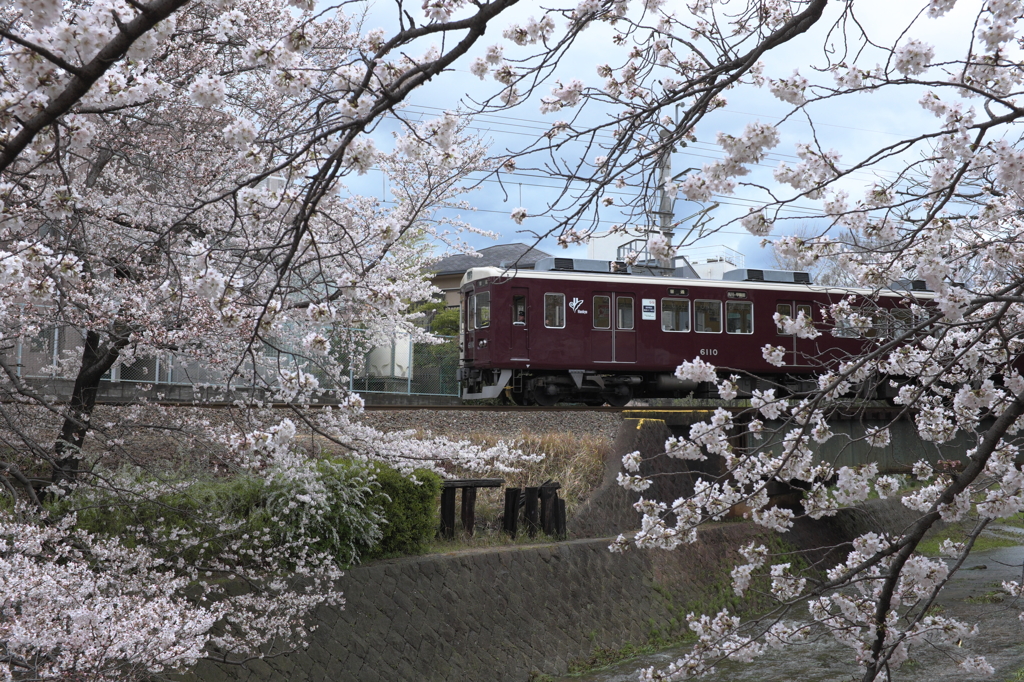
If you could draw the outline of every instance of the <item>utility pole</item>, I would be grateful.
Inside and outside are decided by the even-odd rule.
[[[666,144],[661,151],[659,161],[659,171],[657,191],[658,195],[658,210],[654,212],[658,219],[658,230],[670,246],[674,236],[674,228],[672,220],[674,216],[674,198],[669,196],[665,185],[672,180],[671,155],[674,147]],[[659,266],[671,269],[675,267],[671,258],[658,258]],[[669,135],[663,130],[660,134],[662,141]]]
[[[701,224],[720,203],[716,202],[678,221],[674,221],[674,209],[675,197],[670,196],[666,189],[667,184],[676,182],[699,169],[689,168],[673,176],[671,156],[676,147],[666,142],[670,132],[663,129],[659,135],[662,145],[658,160],[657,210],[651,212],[657,217],[657,228],[649,228],[648,237],[657,229],[670,247],[674,238],[675,226],[686,224],[693,219],[697,219],[696,223],[687,228],[683,239],[692,242],[694,228],[698,231],[697,238],[700,237]],[[691,272],[690,276],[696,277],[687,259],[681,256],[675,258],[658,258],[658,265],[667,269],[669,275],[676,269],[676,262],[681,257],[685,268]],[[685,147],[687,143],[683,142],[681,146]]]

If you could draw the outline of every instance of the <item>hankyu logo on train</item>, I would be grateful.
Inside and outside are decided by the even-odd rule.
[[[580,310],[580,308],[584,302],[583,299],[577,298],[579,297],[574,297],[572,301],[570,301],[569,306],[575,313],[582,314],[587,314],[588,310]]]

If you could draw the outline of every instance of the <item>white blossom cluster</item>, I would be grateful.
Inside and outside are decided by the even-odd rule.
[[[82,330],[83,349],[53,363],[51,374],[100,374],[166,353],[212,369],[215,387],[245,386],[250,414],[266,415],[265,402],[288,402],[300,416],[226,428],[195,418],[182,426],[230,453],[226,466],[262,473],[280,490],[281,513],[309,524],[280,552],[250,538],[234,548],[268,572],[294,561],[317,588],[285,597],[281,583],[232,603],[234,629],[216,644],[238,650],[300,631],[303,611],[333,598],[327,558],[299,551],[323,519],[324,479],[294,446],[301,425],[365,461],[384,461],[403,469],[503,470],[531,457],[510,443],[492,447],[369,430],[353,419],[362,401],[345,393],[347,361],[362,348],[351,328],[374,344],[401,332],[430,343],[408,306],[429,297],[423,245],[433,239],[459,250],[467,223],[447,215],[470,208],[461,195],[470,173],[539,171],[571,188],[552,203],[510,210],[514,224],[552,215],[559,246],[579,245],[591,236],[583,217],[618,211],[615,232],[646,218],[665,154],[699,141],[717,143],[717,157],[662,185],[668,197],[704,202],[735,194],[745,208],[731,220],[766,239],[793,219],[813,225],[815,234],[778,236],[771,247],[796,268],[831,267],[845,289],[810,318],[778,315],[776,323],[787,336],[760,348],[765,367],[746,408],[716,409],[666,446],[666,457],[724,464],[721,477],[696,477],[693,494],[676,500],[639,499],[640,533],[613,544],[671,549],[695,540],[699,524],[741,512],[771,531],[786,532],[802,513],[771,503],[768,485],[796,483],[803,492],[802,514],[816,520],[869,497],[899,497],[903,480],[872,465],[840,467],[820,446],[848,438],[832,419],[883,396],[905,411],[918,438],[939,449],[974,442],[956,469],[918,461],[912,475],[927,484],[900,497],[925,519],[1002,518],[1022,509],[1022,473],[1015,460],[1022,430],[1024,293],[1024,153],[1017,127],[1024,72],[1014,60],[1024,9],[1016,0],[988,0],[963,8],[950,0],[923,0],[889,43],[853,15],[853,3],[786,2],[571,0],[509,25],[504,3],[426,0],[385,28],[366,29],[357,2],[340,8],[305,0],[204,0],[158,3],[171,10],[109,56],[128,27],[147,23],[140,3],[123,0],[12,0],[0,12],[5,31],[0,52],[0,409],[12,424],[22,404],[41,406],[90,434],[107,428],[22,386],[7,349],[55,328]],[[901,550],[916,540],[866,535],[828,576],[830,588],[802,583],[791,558],[748,551],[734,576],[740,591],[762,576],[782,603],[808,598],[817,624],[844,642],[875,678],[904,660],[912,643],[942,646],[970,674],[990,672],[988,663],[950,647],[973,630],[942,616],[904,617],[942,586],[944,565]],[[401,107],[415,89],[463,67],[479,79],[478,110],[491,113],[523,103],[566,116],[539,133],[533,147],[545,161],[504,151],[493,159],[454,110],[417,123]],[[884,146],[835,151],[818,136],[820,117],[873,92],[910,93],[931,123]],[[780,624],[758,633],[722,612],[688,619],[699,640],[692,656],[646,679],[677,679],[706,672],[718,657],[750,660],[768,646],[794,644],[803,631]],[[131,666],[140,675],[190,662],[214,610],[185,612],[172,599],[164,609],[189,621],[177,636],[186,649],[154,647],[94,664]],[[757,122],[726,128],[714,120],[736,90],[763,87],[793,112],[775,125]],[[24,575],[74,579],[85,554],[53,535],[55,561],[26,544],[5,557]],[[146,592],[111,558],[110,582],[95,594],[119,601],[109,612],[112,637],[125,638],[130,599],[167,596]],[[734,402],[748,379],[694,358],[675,373]],[[49,665],[58,650],[74,657],[83,630],[70,629],[78,639],[19,641],[19,653]],[[941,47],[928,45],[917,28],[952,11],[974,13]],[[25,447],[56,462],[83,445],[22,429]],[[379,171],[387,176],[387,197],[361,196],[342,187],[342,178]],[[872,423],[855,446],[891,453],[900,426]],[[619,482],[635,492],[650,490],[641,455],[629,453]],[[607,64],[580,63],[573,49],[595,35],[608,42]],[[797,46],[805,61],[781,66],[772,58],[779,45]],[[145,601],[137,615],[157,631],[172,632]],[[340,406],[306,412],[328,389],[338,391]],[[823,19],[834,27],[823,53],[812,50]],[[709,207],[696,232],[729,224]],[[4,536],[34,538],[43,526],[29,522]],[[155,583],[172,575],[135,557]],[[65,666],[50,678],[102,676]],[[815,375],[791,382],[786,367],[810,367]],[[670,257],[676,245],[655,239],[650,252]],[[93,538],[88,551],[127,557]],[[157,493],[136,480],[125,488],[142,497]],[[127,461],[112,437],[103,456]],[[882,594],[893,594],[891,607],[875,615]],[[795,115],[812,130],[790,133]],[[762,173],[775,151],[786,161]],[[178,538],[196,550],[200,537]],[[926,294],[905,281],[924,280]]]
[[[807,626],[780,620],[764,630],[756,638],[742,632],[741,619],[723,610],[714,616],[687,614],[688,628],[697,635],[698,639],[690,653],[660,670],[652,668],[641,670],[640,679],[646,682],[671,682],[701,677],[715,672],[714,662],[726,659],[748,663],[753,661],[770,649],[781,649],[804,641],[810,633]]]
[[[767,152],[778,144],[779,138],[776,128],[759,122],[748,124],[745,128],[742,135],[738,137],[720,133],[717,140],[727,154],[722,161],[706,164],[702,168],[701,173],[687,176],[679,185],[679,189],[690,201],[708,201],[714,193],[731,194],[736,186],[733,178],[747,175],[749,171],[747,166],[761,161]],[[763,234],[770,232],[770,227],[765,227],[756,233]]]
[[[227,604],[196,604],[181,594],[188,581],[165,570],[161,561],[142,549],[131,549],[117,543],[72,530],[73,517],[58,526],[45,527],[9,521],[0,521],[0,589],[5,597],[0,612],[0,640],[4,645],[5,658],[0,664],[0,676],[8,680],[30,669],[38,679],[58,679],[71,673],[90,679],[118,679],[143,674],[155,674],[195,663],[204,653],[212,625],[225,614]],[[103,566],[102,572],[94,569],[96,562]],[[54,651],[54,642],[65,643]]]
[[[821,335],[821,332],[816,329],[813,322],[802,309],[800,310],[795,319],[777,312],[773,316],[773,320],[782,333],[789,335],[795,335],[800,338],[813,339]]]
[[[17,423],[25,403],[42,406],[103,445],[84,467],[97,474],[47,492],[74,503],[151,505],[180,487],[116,469],[137,462],[121,438],[103,436],[118,425],[97,423],[18,382],[12,340],[29,344],[47,329],[82,335],[82,343],[46,370],[74,380],[79,373],[116,370],[174,355],[177,378],[199,366],[211,396],[221,395],[254,421],[223,426],[200,414],[162,417],[190,440],[183,452],[220,453],[217,468],[264,479],[278,535],[250,533],[212,510],[198,512],[188,530],[157,522],[119,540],[88,536],[70,526],[55,530],[41,521],[39,508],[0,509],[0,646],[8,655],[0,665],[0,680],[28,672],[35,679],[129,680],[187,668],[214,648],[228,658],[277,653],[305,642],[313,608],[342,603],[338,565],[356,559],[355,549],[330,556],[314,548],[337,534],[330,517],[343,504],[365,545],[379,539],[386,520],[359,511],[374,484],[362,463],[386,462],[400,469],[507,471],[537,458],[506,442],[493,446],[369,430],[354,420],[363,401],[346,390],[352,358],[403,333],[416,342],[433,343],[409,305],[431,297],[423,245],[433,239],[453,250],[467,250],[460,233],[471,226],[438,210],[462,210],[465,175],[490,166],[484,146],[467,132],[467,120],[454,113],[394,126],[394,145],[363,132],[395,101],[389,89],[416,77],[445,55],[419,42],[386,52],[386,31],[362,29],[360,20],[304,1],[204,0],[185,4],[134,40],[125,55],[94,62],[103,69],[87,92],[33,135],[13,160],[0,168],[0,395],[15,408],[0,407],[7,425]],[[142,2],[17,2],[0,10],[0,22],[18,41],[1,38],[0,142],[17,142],[125,28],[144,19]],[[297,431],[311,429],[352,452],[346,467],[310,456],[298,443]],[[347,191],[341,179],[379,169],[388,179],[389,202]],[[39,467],[55,465],[54,435],[33,427],[19,431],[26,452],[41,453]],[[430,21],[443,22],[466,3],[437,2],[423,8]],[[287,421],[265,407],[272,402],[291,404],[303,416]],[[330,390],[337,406],[307,413]],[[77,453],[84,442],[71,440],[67,452]]]

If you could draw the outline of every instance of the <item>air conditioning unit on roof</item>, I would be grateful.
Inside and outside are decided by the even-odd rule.
[[[722,277],[725,281],[750,281],[784,283],[811,284],[810,276],[808,272],[793,271],[769,270],[746,268],[741,268],[725,272]]]
[[[626,263],[619,261],[608,261],[592,259],[581,259],[548,257],[538,260],[533,268],[537,271],[565,271],[622,274],[630,274],[632,270]]]

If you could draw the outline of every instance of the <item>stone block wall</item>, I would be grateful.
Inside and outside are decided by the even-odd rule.
[[[343,579],[346,601],[345,609],[323,608],[314,615],[318,627],[307,650],[238,667],[202,663],[195,672],[202,682],[293,680],[297,682],[415,680],[490,680],[526,682],[534,671],[552,674],[565,673],[571,660],[589,655],[596,647],[613,648],[648,641],[653,631],[673,628],[670,595],[699,592],[732,546],[752,531],[740,523],[709,530],[705,543],[713,552],[686,550],[672,553],[637,551],[611,555],[607,538],[407,558],[354,568]]]
[[[521,545],[397,559],[354,568],[344,576],[345,609],[323,608],[314,614],[315,630],[305,651],[239,666],[221,666],[205,661],[194,672],[198,682],[454,681],[475,680],[526,682],[536,673],[565,674],[571,661],[589,656],[595,649],[647,643],[654,634],[679,633],[679,618],[692,605],[707,605],[729,585],[728,572],[738,559],[736,548],[767,532],[748,523],[723,523],[701,528],[698,543],[671,552],[634,550],[616,555],[607,550],[611,537],[537,545]],[[647,456],[661,451],[670,426],[660,419],[624,419],[613,453],[608,456],[606,481],[569,526],[576,536],[618,532],[635,527],[638,517],[631,507],[633,499],[613,482],[623,453],[639,449]],[[831,561],[840,560],[849,549],[848,541],[867,530],[900,532],[914,516],[896,500],[886,500],[842,511],[837,517],[816,522],[802,520],[781,539],[795,549],[832,548]],[[667,500],[685,492],[693,480],[674,461],[663,458],[644,474],[676,473],[663,479],[680,489],[658,491]],[[812,552],[807,559],[821,558],[823,552]]]

